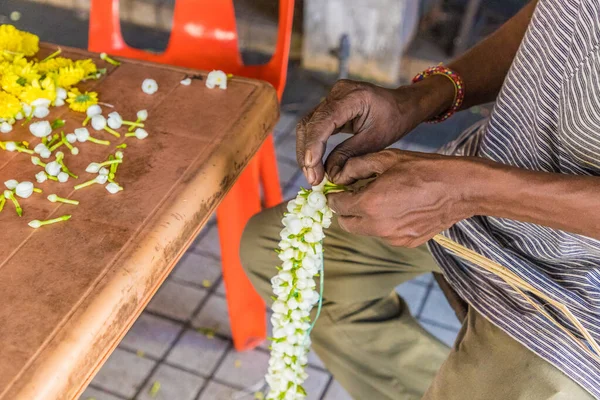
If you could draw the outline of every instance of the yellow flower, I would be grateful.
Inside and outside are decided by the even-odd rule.
[[[0,91],[0,118],[7,120],[7,119],[14,118],[21,110],[21,106],[20,102],[18,98],[6,92]]]
[[[33,63],[17,64],[13,63],[13,72],[23,78],[28,82],[31,82],[35,80],[40,78],[37,66]]]
[[[38,63],[38,68],[41,73],[56,72],[61,68],[71,66],[74,64],[72,60],[64,57],[55,57],[48,60]]]
[[[69,106],[72,110],[80,112],[85,112],[90,106],[98,103],[97,92],[86,92],[82,94],[77,88],[72,88],[68,95],[67,101],[69,104]]]
[[[29,86],[26,86],[20,94],[19,97],[24,103],[30,104],[34,101],[38,99],[43,98],[50,100],[51,102],[55,100],[56,96],[56,89],[53,81],[50,77],[46,77],[45,79],[40,82],[38,79],[34,80]]]
[[[0,85],[3,90],[13,95],[18,96],[24,89],[24,87],[29,83],[25,79],[18,76],[18,75],[11,71],[4,74],[0,80]]]
[[[85,78],[86,74],[83,68],[72,66],[61,67],[55,77],[56,83],[59,87],[68,88],[75,85]]]
[[[97,72],[97,68],[93,61],[90,59],[87,59],[83,60],[79,60],[75,62],[76,66],[83,69],[85,74],[84,76],[87,77],[91,75],[95,75]]]
[[[20,31],[11,25],[0,25],[0,50],[4,51],[20,53],[24,54],[26,56],[34,56],[39,50],[39,38],[35,35],[26,32]]]

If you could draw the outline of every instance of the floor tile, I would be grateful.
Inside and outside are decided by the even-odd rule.
[[[415,315],[419,311],[425,296],[427,292],[427,288],[422,285],[418,285],[412,282],[408,281],[396,287],[396,291],[406,302],[412,315]]]
[[[425,321],[420,321],[421,325],[430,333],[448,346],[452,346],[455,340],[459,330],[457,329],[450,329],[438,326]]]
[[[443,293],[441,290],[431,290],[421,314],[418,318],[424,318],[444,325],[450,327],[458,329],[461,325],[456,316],[454,311],[450,306]]]
[[[114,395],[109,394],[101,390],[92,387],[88,387],[82,394],[79,398],[79,400],[124,400],[124,397],[118,397]]]
[[[134,324],[122,341],[120,345],[132,351],[140,351],[149,356],[159,358],[163,356],[175,340],[183,326],[162,318],[145,313],[143,313]]]
[[[230,337],[231,333],[230,325],[227,307],[226,299],[222,297],[213,295],[209,298],[196,317],[192,321],[193,328],[210,329],[223,335]]]
[[[187,330],[170,352],[166,359],[167,362],[195,372],[203,376],[209,376],[215,369],[219,361],[222,357],[229,346],[228,342],[217,337],[210,338],[205,335],[192,330]]]
[[[339,384],[339,382],[334,380],[329,387],[323,399],[324,400],[352,400],[352,398],[348,392]]]
[[[303,386],[307,393],[306,400],[319,400],[322,396],[330,379],[331,375],[325,372],[318,370],[314,368],[308,367],[305,372],[309,375]]]
[[[255,350],[244,352],[237,352],[231,349],[215,374],[215,377],[221,381],[241,388],[248,388],[257,385],[264,377],[267,370],[269,355],[265,352]]]
[[[221,251],[218,233],[217,225],[212,225],[211,227],[207,226],[206,229],[201,232],[196,240],[192,244],[190,247],[194,252],[199,253],[207,253],[213,255],[217,258],[220,258]]]
[[[290,162],[296,162],[296,135],[287,135],[279,138],[276,142],[276,152],[278,160],[286,160]]]
[[[181,280],[198,285],[203,286],[204,282],[211,285],[219,279],[221,275],[221,263],[212,257],[202,254],[198,254],[188,250],[178,263],[171,275],[171,276],[177,280]]]
[[[205,379],[189,373],[163,364],[158,368],[150,378],[146,385],[136,399],[139,400],[194,400],[203,384]],[[158,391],[153,392],[153,388],[159,387]]]
[[[278,135],[281,133],[287,134],[291,132],[295,131],[295,127],[300,117],[296,113],[282,112],[279,120],[277,124],[274,129],[274,132]]]
[[[207,291],[203,289],[180,284],[171,280],[166,280],[148,305],[147,310],[175,319],[185,321],[189,319],[197,307],[207,294]]]
[[[309,365],[317,367],[324,369],[326,369],[325,365],[324,364],[315,351],[311,349],[308,355],[308,361]]]
[[[95,386],[123,396],[127,398],[133,397],[153,367],[155,362],[149,359],[140,357],[124,350],[117,348],[109,358],[94,378],[92,382]]]
[[[255,399],[254,395],[251,393],[246,394],[238,389],[233,388],[213,381],[211,381],[203,391],[201,395],[198,400],[233,400],[231,399],[240,400],[251,400]]]
[[[226,291],[224,282],[222,279],[221,281],[215,290],[215,292],[224,296],[226,295]]]

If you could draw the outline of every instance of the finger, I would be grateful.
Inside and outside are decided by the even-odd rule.
[[[398,162],[398,155],[394,152],[387,150],[379,152],[360,156],[348,159],[343,166],[339,173],[331,177],[336,184],[347,185],[362,179],[366,179],[383,174],[388,169]]]
[[[373,143],[369,142],[369,135],[363,133],[359,133],[349,138],[335,147],[329,155],[325,163],[325,170],[334,183],[338,183],[336,180],[336,176],[340,173],[348,159],[366,154],[374,147]],[[376,146],[375,149],[379,149]]]
[[[358,204],[360,197],[360,193],[348,192],[341,192],[337,193],[327,194],[328,203],[329,207],[340,217],[347,216],[361,216],[360,206]]]
[[[365,224],[362,217],[354,216],[342,216],[337,218],[337,222],[342,229],[347,232],[358,235],[366,235],[362,232],[362,228],[366,225]]]

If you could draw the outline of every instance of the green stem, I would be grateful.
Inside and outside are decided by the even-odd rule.
[[[98,164],[102,167],[110,165],[118,164],[122,163],[122,160],[120,159],[112,159],[114,160],[109,160]]]
[[[97,180],[93,179],[92,180],[85,182],[75,186],[74,189],[75,190],[79,190],[86,187],[90,186],[96,183],[96,181]]]
[[[101,140],[94,138],[90,136],[88,139],[90,142],[102,145],[110,146],[110,142],[106,140]]]
[[[120,134],[111,128],[107,126],[103,129],[112,135],[118,138],[122,137],[121,136]]]
[[[110,57],[105,53],[101,53],[100,58],[105,61],[115,66],[119,66],[121,63],[115,60]]]
[[[137,127],[141,127],[143,128],[145,126],[144,123],[138,122],[139,121],[134,122],[130,121],[122,121],[122,124],[125,125],[129,125],[130,127],[129,129],[133,130],[133,128]]]
[[[128,130],[129,132],[133,132],[133,130],[134,130],[136,126],[135,125],[131,125],[129,129]],[[141,120],[142,119],[138,118],[137,119],[135,122],[136,124],[141,122]]]
[[[15,207],[17,215],[20,217],[22,217],[22,208],[17,200],[13,194],[12,196],[11,194],[10,199],[13,203]]]
[[[3,210],[6,200],[4,196],[5,195],[0,195],[0,213]]]
[[[85,127],[91,118],[92,117],[87,116],[86,117],[83,122],[82,125],[83,126]]]
[[[46,61],[50,60],[61,54],[62,50],[59,46],[58,50],[57,50],[51,54],[41,61],[42,63]]]
[[[50,152],[52,152],[59,148],[60,147],[65,143],[61,140],[62,141],[59,141],[53,145],[53,146],[49,148]]]

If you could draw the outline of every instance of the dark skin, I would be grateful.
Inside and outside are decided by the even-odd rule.
[[[380,237],[393,245],[409,247],[419,246],[441,231],[463,219],[478,215],[492,216],[529,222],[600,239],[600,213],[585,213],[581,210],[597,210],[600,206],[600,178],[549,173],[520,169],[478,158],[446,156],[384,149],[404,136],[420,123],[449,109],[454,97],[453,85],[447,78],[434,76],[416,84],[391,90],[360,82],[339,81],[325,100],[297,126],[297,159],[309,183],[316,185],[322,180],[326,172],[335,183],[347,185],[366,178],[376,178],[360,190],[329,195],[330,206],[337,212],[341,227],[351,233]],[[531,2],[495,33],[448,66],[460,74],[465,83],[466,95],[463,108],[495,100],[533,14],[536,2]],[[322,160],[328,138],[343,130],[349,130],[354,136],[337,146],[323,165]]]

